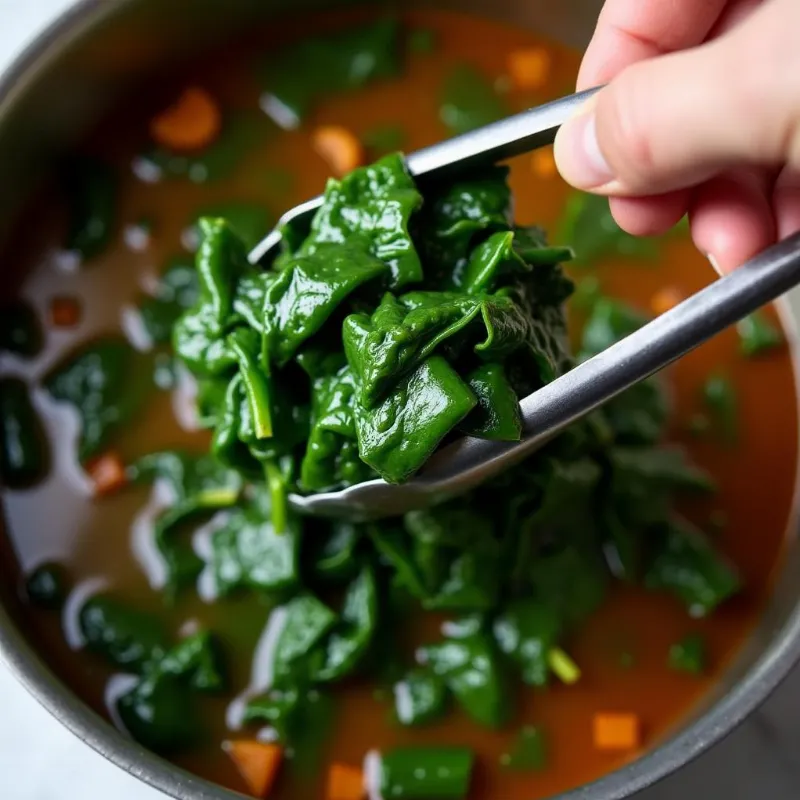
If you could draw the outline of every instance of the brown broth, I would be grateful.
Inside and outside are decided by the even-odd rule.
[[[591,622],[567,644],[584,671],[578,685],[521,694],[515,728],[497,732],[481,728],[455,712],[423,730],[405,730],[390,722],[388,704],[374,699],[372,687],[350,684],[338,690],[340,711],[326,745],[326,758],[359,764],[368,750],[398,743],[464,744],[476,749],[479,765],[471,797],[534,800],[595,779],[630,758],[599,753],[591,743],[591,721],[594,711],[632,710],[643,720],[647,747],[655,743],[712,687],[751,630],[764,605],[789,525],[795,482],[798,430],[795,377],[787,347],[752,361],[739,355],[736,333],[730,330],[682,360],[669,373],[674,392],[674,439],[686,444],[695,460],[715,476],[721,489],[715,498],[687,509],[697,523],[706,523],[713,509],[722,509],[730,522],[718,539],[743,572],[747,589],[708,620],[691,621],[676,601],[634,588],[619,588]],[[182,180],[149,185],[135,179],[129,165],[146,140],[146,123],[150,113],[187,83],[209,87],[227,107],[257,108],[258,90],[252,77],[251,56],[309,32],[309,18],[274,27],[190,66],[104,123],[87,146],[113,159],[124,176],[119,217],[126,225],[145,215],[155,221],[152,243],[143,253],[128,249],[119,230],[112,247],[85,271],[70,274],[58,268],[57,249],[64,216],[56,202],[38,202],[4,258],[28,274],[21,291],[45,317],[49,299],[58,294],[78,295],[86,313],[75,331],[49,331],[47,352],[30,365],[4,356],[2,370],[36,378],[70,346],[95,334],[119,329],[124,307],[154,278],[168,256],[181,251],[180,236],[196,209],[212,201],[237,199],[264,202],[275,214],[323,189],[328,167],[311,149],[309,131],[320,123],[343,123],[358,134],[378,124],[402,123],[410,151],[447,135],[438,119],[437,90],[454,62],[470,61],[491,76],[502,76],[509,51],[543,42],[533,33],[465,15],[422,10],[404,15],[407,23],[436,30],[438,42],[434,53],[410,58],[404,77],[322,101],[300,131],[272,135],[228,180],[198,186]],[[150,586],[152,558],[132,523],[147,502],[147,493],[134,489],[96,503],[81,492],[73,454],[74,427],[68,415],[37,392],[36,399],[56,449],[54,473],[44,485],[31,491],[3,493],[10,540],[22,573],[48,558],[63,561],[83,588],[99,578],[125,598],[166,616],[176,634],[197,620],[223,636],[236,693],[248,686],[255,647],[269,615],[269,606],[252,596],[207,604],[190,593],[168,608]],[[646,309],[657,289],[669,285],[688,295],[714,278],[709,266],[687,240],[669,240],[656,263],[605,263],[595,271],[607,291]],[[109,671],[100,661],[71,649],[65,637],[75,603],[69,603],[63,620],[27,608],[20,611],[25,628],[56,672],[93,708],[106,715],[105,693]],[[699,406],[700,386],[713,369],[730,375],[740,399],[741,438],[735,450],[685,435],[686,421]],[[124,458],[179,445],[202,448],[207,438],[177,425],[169,396],[161,393],[143,420],[126,432],[116,446]],[[557,178],[537,179],[526,156],[513,161],[512,178],[518,222],[556,227],[568,189]],[[210,733],[206,745],[175,760],[179,765],[238,791],[246,788],[219,743],[227,737],[226,699],[203,701]],[[549,765],[540,773],[508,772],[496,766],[522,723],[541,724],[548,734]],[[702,679],[671,672],[666,665],[667,648],[678,638],[696,630],[709,639],[711,669]],[[574,81],[580,54],[548,42],[555,68],[549,85],[539,96],[510,92],[510,103],[517,108],[563,93]],[[322,797],[320,777],[302,780],[284,775],[275,798]],[[288,192],[271,191],[263,176],[274,169],[287,170],[296,178]],[[315,17],[315,31],[350,23],[352,14]],[[619,665],[620,654],[630,647],[635,662],[626,670]]]

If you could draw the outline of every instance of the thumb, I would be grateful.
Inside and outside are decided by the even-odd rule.
[[[564,125],[556,138],[555,158],[563,178],[578,188],[603,194],[639,196],[660,194],[698,184],[722,170],[743,165],[784,165],[800,168],[800,50],[796,33],[800,28],[800,4],[795,0],[769,0],[746,22],[722,37],[697,48],[644,61],[627,68],[585,105],[578,115]]]

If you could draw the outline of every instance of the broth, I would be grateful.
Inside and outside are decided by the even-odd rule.
[[[732,329],[681,360],[668,374],[673,393],[673,435],[719,483],[719,494],[687,508],[687,514],[703,526],[720,509],[729,520],[717,541],[741,570],[746,589],[707,620],[691,620],[676,600],[633,587],[617,587],[604,607],[569,641],[570,651],[584,671],[580,683],[519,694],[516,726],[498,731],[483,729],[456,711],[422,729],[403,729],[390,721],[387,703],[374,697],[373,687],[350,683],[337,688],[339,711],[324,745],[325,759],[360,764],[368,750],[398,743],[460,744],[475,748],[479,763],[470,797],[535,800],[593,780],[632,757],[599,753],[592,744],[591,719],[596,711],[632,711],[643,721],[646,747],[668,734],[716,682],[760,616],[789,526],[794,491],[798,433],[795,376],[787,347],[755,359],[742,358]],[[182,250],[182,237],[197,210],[224,199],[263,203],[274,215],[323,190],[329,167],[312,149],[308,131],[321,124],[344,124],[358,135],[378,125],[401,123],[406,135],[403,150],[412,151],[445,137],[436,99],[442,82],[454,63],[469,62],[491,77],[504,76],[508,52],[543,43],[534,33],[472,16],[434,11],[404,13],[404,24],[436,32],[434,52],[408,58],[404,76],[320,100],[299,130],[278,132],[262,117],[255,123],[265,143],[251,150],[229,179],[199,184],[186,180],[140,181],[130,167],[147,139],[147,120],[185,85],[203,85],[228,109],[257,109],[259,93],[251,64],[253,55],[308,34],[350,24],[355,15],[339,13],[283,22],[203,58],[142,93],[99,127],[86,146],[113,161],[122,177],[118,225],[112,245],[84,270],[65,271],[58,250],[65,224],[63,207],[48,192],[25,216],[3,260],[26,276],[20,291],[45,319],[53,296],[79,296],[84,314],[76,329],[48,331],[45,353],[29,363],[4,354],[2,371],[36,381],[73,343],[126,326],[129,305],[158,275],[168,257]],[[8,538],[22,574],[48,559],[64,563],[83,594],[100,583],[114,588],[121,596],[168,619],[173,632],[189,630],[199,621],[223,637],[235,694],[260,681],[259,644],[271,607],[251,594],[209,603],[189,592],[168,608],[154,588],[163,579],[147,527],[148,491],[135,488],[97,502],[86,495],[74,457],[75,419],[38,389],[33,396],[53,443],[54,467],[47,481],[32,491],[4,491]],[[687,239],[674,237],[663,243],[656,261],[612,259],[597,267],[574,267],[572,277],[597,276],[606,292],[644,308],[665,284],[688,296],[715,276]],[[107,716],[110,671],[100,660],[74,649],[74,596],[61,617],[24,606],[19,609],[23,625],[55,672],[94,709]],[[208,435],[180,426],[174,396],[162,392],[151,402],[145,416],[113,443],[124,460],[166,447],[206,448]],[[739,396],[740,438],[734,450],[686,433],[686,422],[698,410],[701,384],[713,370],[729,375]],[[556,229],[570,190],[556,177],[536,177],[528,155],[511,162],[517,222]],[[203,745],[173,760],[182,767],[239,792],[247,788],[219,744],[232,734],[226,722],[232,697],[202,701],[209,734]],[[542,772],[509,771],[496,766],[515,738],[519,722],[541,726],[547,733],[549,759]],[[546,88],[536,92],[508,90],[507,102],[517,110],[571,90],[580,54],[547,41],[554,67]],[[669,671],[666,656],[671,644],[689,632],[702,633],[708,641],[710,667],[701,678]],[[302,776],[287,770],[274,794],[276,798],[322,797],[322,775]],[[126,244],[123,228],[146,216],[153,221],[150,243],[140,252]],[[633,663],[623,668],[619,658],[628,652]]]

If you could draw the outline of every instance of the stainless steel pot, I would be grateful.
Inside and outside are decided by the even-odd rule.
[[[79,0],[26,50],[0,80],[0,240],[34,177],[85,130],[129,83],[211,40],[231,35],[257,17],[270,17],[283,11],[323,5],[317,0],[100,0]],[[563,800],[614,800],[629,796],[674,771],[726,735],[766,698],[800,657],[800,541],[793,541],[763,620],[714,690],[673,735],[633,764],[565,795]],[[7,582],[0,590],[0,655],[31,694],[81,739],[117,765],[155,787],[180,800],[231,800],[240,796],[176,768],[124,736],[82,703],[44,664],[15,622],[15,594]],[[579,47],[589,39],[602,0],[493,0],[451,0],[437,4],[477,10],[540,30]],[[793,333],[792,313],[787,304],[783,309],[784,320]],[[797,348],[793,345],[797,376]]]

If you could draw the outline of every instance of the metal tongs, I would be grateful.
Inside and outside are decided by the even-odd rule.
[[[670,364],[716,334],[800,283],[800,232],[762,252],[740,268],[712,283],[616,344],[520,401],[524,434],[519,442],[498,442],[465,436],[438,450],[417,475],[405,484],[393,485],[378,478],[339,490],[308,495],[290,494],[290,504],[299,513],[361,521],[396,515],[440,502],[468,490],[524,459],[566,428],[623,391]],[[407,167],[416,178],[449,176],[477,166],[492,164],[552,143],[560,126],[598,89],[592,89],[529,110],[408,155]],[[251,262],[270,263],[280,245],[282,225],[313,214],[323,201],[320,196],[294,208],[282,216],[278,226],[251,252]]]

